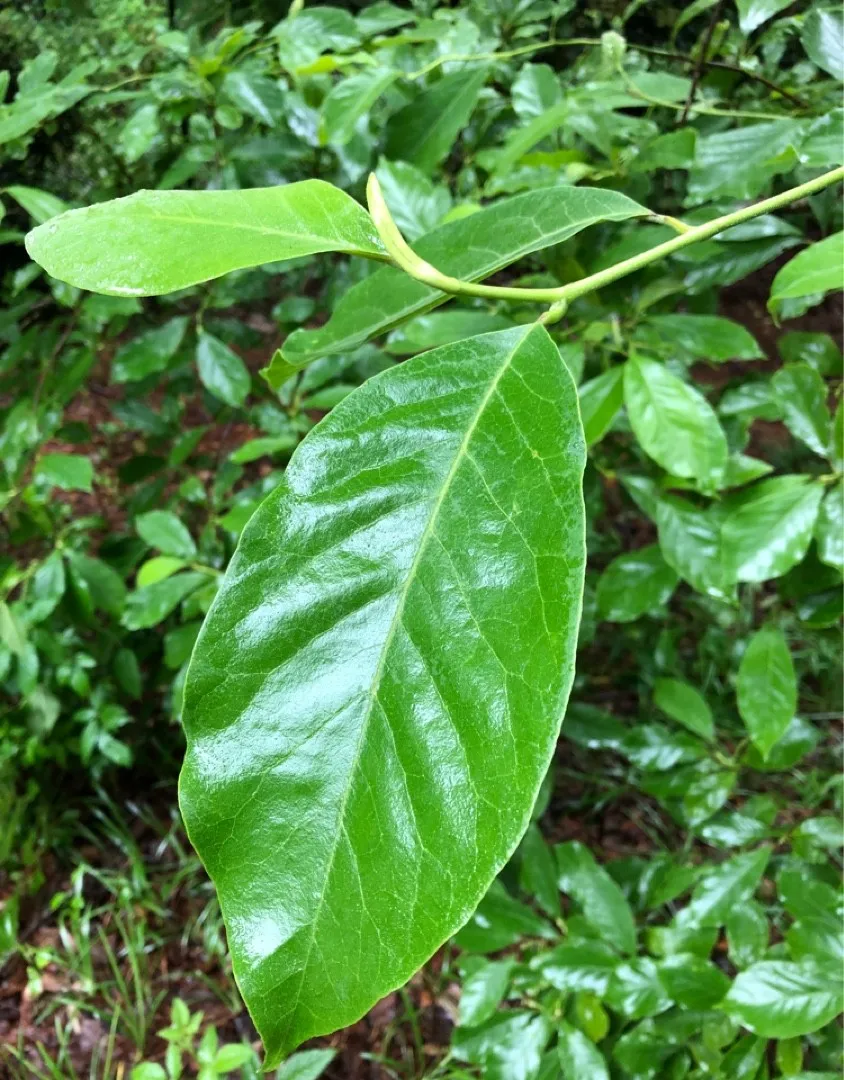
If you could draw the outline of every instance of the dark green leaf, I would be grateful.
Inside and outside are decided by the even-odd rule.
[[[624,383],[624,398],[631,426],[644,451],[670,473],[676,476],[696,478],[703,486],[715,485],[724,473],[728,456],[727,441],[714,412],[702,394],[670,372],[659,362],[635,355],[625,364]]]
[[[657,545],[651,545],[637,551],[622,555],[613,560],[603,573],[598,583],[597,598],[599,612],[604,619],[616,622],[627,622],[663,608],[676,588],[678,578],[675,572],[665,561]]]
[[[249,372],[241,358],[236,354],[223,342],[207,332],[201,332],[197,338],[196,361],[201,382],[212,395],[232,407],[239,407],[243,405],[249,393],[251,382]]]
[[[515,961],[511,958],[492,962],[482,960],[465,978],[460,995],[460,1025],[465,1028],[478,1026],[491,1018],[504,998],[509,984]]]
[[[735,359],[749,360],[761,358],[763,354],[755,338],[741,325],[729,319],[711,315],[672,314],[649,317],[643,324],[645,329],[656,334],[658,341],[671,348],[686,353],[695,358],[717,363]]]
[[[499,881],[495,881],[472,915],[455,937],[455,942],[466,951],[484,953],[498,951],[511,945],[523,937],[538,937],[552,940],[557,936],[547,921],[537,914],[529,907],[512,897]]]
[[[695,888],[691,899],[683,914],[688,924],[703,926],[723,925],[733,908],[752,896],[758,885],[770,857],[770,849],[765,846],[759,849],[734,856],[711,870],[702,877]]]
[[[714,728],[711,710],[702,696],[695,688],[680,680],[667,678],[662,678],[657,680],[654,686],[654,699],[656,706],[694,733],[710,741],[714,736]]]
[[[737,6],[739,14],[739,23],[742,33],[748,35],[780,11],[789,6],[789,0],[737,0]]]
[[[794,715],[797,701],[797,686],[795,672],[787,642],[779,628],[771,626],[762,629],[755,634],[742,657],[737,680],[737,695],[739,711],[752,741],[765,759],[785,733]]]
[[[165,370],[176,353],[181,343],[187,328],[187,320],[183,317],[176,317],[159,327],[135,337],[117,351],[112,362],[112,381],[118,383],[137,381]]]
[[[165,555],[181,559],[189,559],[195,557],[197,553],[196,545],[186,526],[173,512],[153,510],[139,516],[135,519],[135,525],[139,534],[151,547],[156,548]]]
[[[550,951],[539,954],[531,966],[540,972],[545,980],[560,991],[587,991],[602,995],[606,992],[612,974],[619,962],[618,954],[599,941],[574,943],[568,941]]]
[[[451,196],[447,186],[431,181],[426,174],[407,162],[382,160],[375,171],[386,203],[395,222],[406,239],[412,241],[437,227],[451,206]]]
[[[731,962],[740,970],[763,959],[768,947],[770,932],[768,921],[760,905],[752,901],[745,900],[727,915],[726,924],[728,951]]]
[[[556,850],[559,873],[559,888],[577,902],[586,918],[598,931],[603,938],[624,953],[634,953],[636,948],[636,933],[635,922],[629,905],[619,887],[603,867],[599,866],[587,848],[578,842],[572,841],[558,846]]]
[[[482,1066],[485,1080],[534,1080],[539,1070],[543,1051],[551,1035],[550,1023],[544,1016],[528,1011],[510,1011],[494,1017],[481,1026],[467,1030],[459,1028],[453,1033],[451,1051],[458,1060]]]
[[[184,572],[132,592],[126,600],[126,607],[122,620],[123,625],[130,630],[137,630],[155,626],[164,620],[178,605],[186,597],[208,581],[207,575],[199,572]]]
[[[824,498],[819,511],[815,532],[817,543],[818,558],[823,563],[844,572],[844,485],[840,483],[828,491]]]
[[[588,447],[599,441],[610,427],[622,405],[624,398],[624,366],[618,365],[581,385],[579,391],[581,413],[586,440]]]
[[[771,381],[775,397],[784,415],[786,424],[792,434],[821,456],[829,456],[833,421],[826,406],[827,388],[822,377],[814,368],[804,363],[788,364],[775,373]]]
[[[406,106],[389,119],[386,129],[386,154],[389,159],[406,161],[429,173],[448,154],[458,134],[468,121],[487,75],[485,66],[473,69],[465,69],[446,75],[418,95]]]
[[[730,980],[721,970],[712,963],[692,954],[674,954],[660,962],[658,967],[659,977],[669,997],[681,1007],[691,1010],[704,1010],[712,1008],[724,997],[730,986]]]
[[[606,999],[611,1008],[629,1019],[639,1019],[656,1015],[670,1007],[672,999],[666,991],[660,978],[660,970],[654,961],[648,957],[641,957],[619,965],[614,971],[606,993]]]

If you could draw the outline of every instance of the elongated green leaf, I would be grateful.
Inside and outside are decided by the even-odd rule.
[[[722,525],[724,515],[720,503],[702,510],[680,496],[665,496],[657,503],[656,512],[660,549],[665,560],[685,581],[704,594],[722,598],[727,598],[734,589],[732,578],[726,566],[723,552]]]
[[[791,0],[736,0],[739,16],[739,23],[742,33],[749,34],[780,11],[789,6]]]
[[[6,193],[15,199],[30,215],[38,225],[68,210],[67,203],[51,193],[35,188],[23,186],[11,186],[4,189]]]
[[[758,885],[770,857],[770,848],[762,847],[756,850],[734,856],[706,873],[700,880],[695,888],[688,906],[682,911],[683,919],[688,925],[707,926],[721,926],[734,907],[752,896]]]
[[[156,548],[166,556],[189,559],[196,556],[197,552],[196,546],[186,526],[173,512],[153,510],[139,516],[135,522],[138,533],[150,546]]]
[[[722,1006],[753,1032],[767,1038],[790,1038],[814,1032],[836,1017],[844,1008],[844,987],[839,966],[833,963],[822,963],[809,958],[799,962],[779,961],[763,961],[738,974]]]
[[[844,572],[844,486],[840,482],[826,494],[820,508],[815,531],[819,560],[827,565]]]
[[[725,515],[722,527],[723,558],[728,575],[733,581],[758,582],[783,575],[803,558],[810,544],[824,488],[804,476],[788,475],[762,480],[751,488],[725,500]]]
[[[622,405],[624,396],[623,381],[625,367],[618,365],[583,384],[579,389],[580,406],[586,440],[588,447],[600,440],[609,428]]]
[[[755,633],[740,663],[737,682],[738,707],[751,739],[765,760],[772,748],[784,734],[793,718],[797,702],[797,685],[794,667],[787,643],[781,631],[774,627],[767,627]]]
[[[779,270],[772,284],[769,307],[774,311],[782,300],[840,289],[844,286],[844,230],[814,244],[800,252]]]
[[[238,407],[243,405],[248,395],[251,383],[249,372],[242,359],[229,348],[223,341],[206,332],[202,332],[197,339],[196,359],[197,367],[201,382],[212,395],[232,407]]]
[[[670,372],[659,362],[640,356],[633,356],[626,362],[624,377],[624,397],[630,423],[644,451],[671,474],[682,477],[692,477],[707,486],[718,481],[723,475],[728,457],[727,441],[716,415],[702,394]]]
[[[187,318],[177,316],[161,326],[137,336],[118,349],[112,362],[112,381],[118,383],[137,381],[165,370],[177,352],[187,329]]]
[[[397,77],[398,73],[390,70],[374,70],[344,79],[334,86],[323,103],[320,130],[320,142],[343,146],[354,134],[356,124]]]
[[[844,82],[844,17],[840,11],[833,8],[826,10],[813,6],[806,16],[802,34],[802,42],[807,54],[814,63],[840,81]]]
[[[503,999],[507,989],[515,962],[512,957],[504,960],[492,962],[479,959],[478,964],[465,979],[462,987],[460,1001],[460,1026],[465,1027],[477,1026],[488,1020],[494,1013]]]
[[[470,117],[487,74],[485,66],[471,70],[461,70],[445,76],[416,97],[406,106],[389,119],[386,130],[386,154],[388,158],[406,161],[429,173],[449,152],[457,136]]]
[[[705,959],[686,953],[669,956],[659,964],[659,978],[671,999],[676,1003],[689,1010],[710,1008],[717,1004],[726,994],[730,985],[728,977],[717,967]]]
[[[469,217],[447,223],[420,239],[414,247],[417,253],[444,273],[466,280],[479,280],[537,250],[567,240],[588,226],[603,220],[619,221],[649,213],[646,209],[622,194],[602,189],[556,187],[527,193],[500,202]],[[387,331],[414,314],[430,310],[449,298],[445,294],[422,284],[396,269],[383,268],[349,290],[337,305],[329,322],[318,330],[298,330],[288,337],[282,348],[284,358],[295,369],[323,355],[352,350],[370,338]]]
[[[821,375],[806,363],[788,364],[774,374],[771,383],[775,397],[783,412],[786,424],[793,435],[823,457],[829,455],[832,426],[832,420],[826,404],[827,390]]]
[[[760,358],[763,354],[755,338],[740,324],[719,316],[684,314],[670,314],[649,317],[644,324],[644,329],[655,334],[660,342],[678,352],[686,352],[695,358],[716,362],[738,359],[748,360]]]
[[[557,1047],[560,1066],[564,1080],[583,1080],[588,1077],[592,1080],[609,1080],[609,1073],[604,1055],[582,1031],[568,1023],[564,1022],[558,1026],[558,1040]]]
[[[383,250],[368,213],[347,194],[321,180],[308,180],[284,186],[240,191],[142,191],[128,197],[69,211],[28,233],[25,243],[30,256],[53,276],[82,288],[111,295],[160,295],[223,275],[229,271],[326,251],[335,251],[378,257]]]
[[[192,840],[217,884],[239,984],[265,1043],[269,1067],[300,1040],[352,1022],[383,995],[400,984],[469,916],[524,832],[555,742],[572,675],[584,566],[584,526],[580,486],[585,454],[573,382],[546,330],[533,324],[445,346],[378,375],[347,397],[298,447],[280,485],[250,520],[198,640],[185,687],[184,723],[189,744],[181,782],[181,804]]]
[[[689,730],[707,740],[711,740],[715,734],[711,710],[703,697],[694,687],[678,679],[662,678],[657,680],[654,686],[654,699],[656,706]]]
[[[599,866],[590,851],[581,843],[573,841],[557,846],[556,850],[559,872],[559,886],[561,891],[571,896],[580,906],[586,919],[597,929],[601,937],[620,951],[628,954],[636,951],[636,929],[631,909],[620,888],[603,867]]]

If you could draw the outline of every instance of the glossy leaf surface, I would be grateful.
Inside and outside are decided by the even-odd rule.
[[[784,636],[778,628],[766,627],[756,633],[750,642],[740,664],[737,682],[738,707],[752,740],[764,758],[785,733],[794,715],[797,702],[797,685],[793,662]]]
[[[731,498],[726,508],[722,529],[723,559],[729,575],[733,580],[758,582],[783,575],[803,558],[810,544],[823,489],[804,476],[786,475],[764,480]]]
[[[619,221],[649,213],[645,208],[620,193],[600,189],[561,187],[532,191],[501,202],[467,217],[442,225],[413,244],[417,254],[444,273],[466,280],[479,280],[533,252],[570,238],[589,226],[603,220]],[[340,300],[327,324],[316,330],[297,330],[285,342],[281,351],[290,365],[301,366],[322,355],[351,350],[375,335],[385,332],[412,315],[432,309],[447,299],[445,294],[411,278],[400,271],[387,266],[350,289]]]
[[[836,1017],[844,1007],[840,967],[833,963],[821,963],[809,959],[799,962],[763,961],[738,974],[722,1006],[759,1036],[774,1038],[789,1038],[813,1032]]]
[[[383,252],[368,213],[347,194],[321,180],[308,180],[283,186],[239,191],[147,191],[63,214],[27,234],[28,254],[53,276],[81,288],[111,295],[148,296],[175,291],[238,269],[326,251],[336,251],[377,257]]]
[[[769,305],[773,307],[783,300],[824,292],[834,289],[841,289],[844,282],[844,230],[813,244],[799,253],[779,270],[772,284]]]
[[[787,425],[792,434],[821,456],[829,455],[832,430],[832,420],[826,404],[827,390],[824,380],[814,368],[804,363],[786,364],[772,377],[772,387],[775,397],[781,408]]]
[[[625,364],[624,397],[630,423],[643,449],[668,472],[681,477],[694,477],[704,485],[717,480],[726,467],[728,452],[727,441],[716,415],[702,394],[666,369],[664,365],[643,356],[634,356]]]
[[[523,833],[555,742],[572,676],[584,567],[583,508],[580,487],[585,454],[573,382],[545,330],[535,324],[442,347],[374,377],[344,400],[298,447],[280,485],[250,520],[197,643],[186,686],[184,719],[188,744],[180,798],[191,837],[217,885],[240,986],[265,1043],[269,1066],[301,1040],[355,1021],[375,1000],[402,983],[471,913]]]

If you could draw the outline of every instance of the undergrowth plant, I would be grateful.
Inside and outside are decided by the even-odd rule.
[[[238,984],[274,1068],[304,1040],[353,1023],[457,933],[464,985],[450,1059],[507,1080],[623,1076],[753,1077],[835,1065],[835,1019],[842,1009],[835,863],[840,787],[807,766],[803,815],[788,821],[766,778],[797,767],[826,737],[799,709],[834,661],[844,546],[841,350],[824,332],[783,333],[773,374],[755,334],[717,311],[718,291],[780,258],[765,300],[775,322],[803,315],[843,284],[841,12],[816,6],[769,23],[785,4],[737,4],[737,23],[714,4],[690,5],[673,33],[712,7],[689,54],[627,41],[624,18],[599,35],[562,32],[576,4],[478,5],[413,13],[379,2],[360,11],[295,5],[278,26],[226,28],[209,43],[170,29],[157,38],[185,67],[146,76],[117,142],[125,163],[146,168],[156,188],[70,210],[53,195],[21,184],[5,191],[35,222],[11,288],[26,299],[7,316],[6,371],[38,355],[40,370],[6,414],[0,452],[9,481],[4,508],[19,541],[48,535],[52,550],[4,573],[0,658],[21,707],[7,758],[77,757],[96,772],[133,761],[126,732],[151,670],[188,738],[179,796],[186,828],[217,889]],[[575,677],[575,653],[640,624],[634,694],[645,715],[632,726],[576,690],[562,731],[574,749],[612,755],[601,784],[643,792],[687,838],[673,853],[600,865],[579,839],[549,845],[537,824],[551,794],[546,779]],[[153,447],[120,465],[133,531],[90,552],[86,518],[50,492],[91,492],[97,472],[64,412],[99,360],[108,356],[112,385],[136,388],[115,414]],[[218,426],[240,416],[257,385],[237,349],[250,345],[248,327],[214,313],[270,294],[288,335],[263,368],[264,400],[247,415],[258,430],[202,481],[189,467],[207,432],[183,425],[196,371]],[[22,81],[1,119],[19,139],[56,112],[52,59]],[[610,497],[638,514],[647,541],[613,552],[598,526]],[[789,448],[760,458],[749,441],[754,420],[784,424]],[[41,273],[61,314],[49,327],[31,319],[31,286]],[[683,595],[691,634],[649,626]],[[291,453],[288,465],[243,480],[245,465]],[[149,296],[165,297],[140,334],[128,335]],[[311,326],[315,277],[329,318]]]

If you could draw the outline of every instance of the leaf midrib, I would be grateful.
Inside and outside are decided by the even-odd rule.
[[[480,421],[504,374],[509,368],[516,354],[536,327],[536,323],[530,325],[514,346],[491,381],[459,445],[453,461],[443,481],[440,492],[433,504],[428,521],[420,537],[418,547],[407,573],[381,652],[366,702],[365,713],[349,774],[349,781],[341,798],[334,841],[329,857],[324,877],[324,883],[311,922],[312,929],[301,970],[299,985],[288,1016],[287,1031],[293,1027],[316,938],[316,929],[321,913],[344,825],[345,814],[369,728],[371,718],[392,643],[401,623],[405,605],[410,589],[435,528],[438,517],[457,472],[467,453],[468,447]]]

